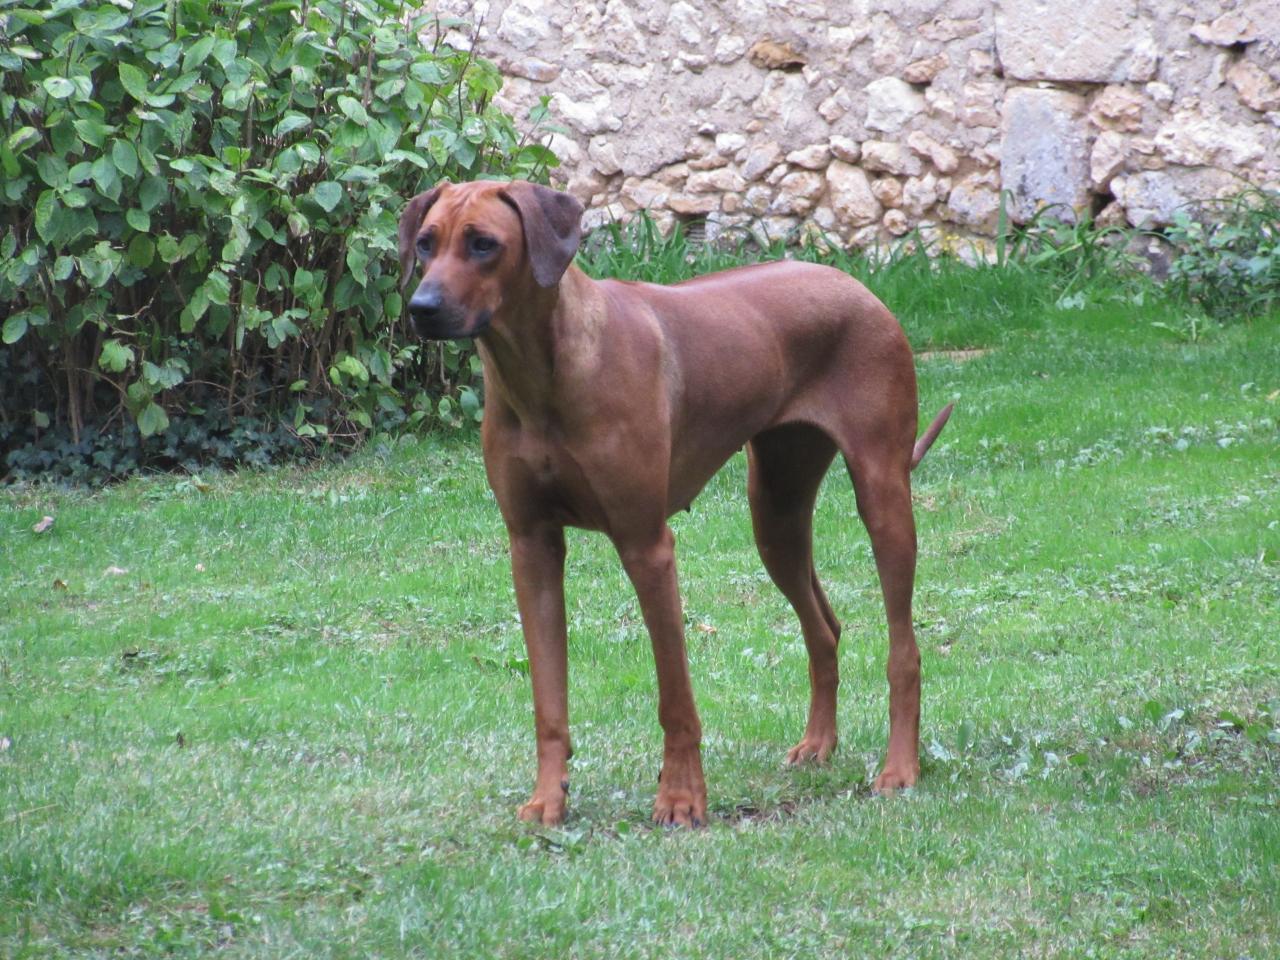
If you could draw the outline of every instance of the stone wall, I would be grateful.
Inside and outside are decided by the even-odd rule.
[[[550,96],[555,120],[569,132],[552,143],[563,163],[557,182],[587,204],[589,226],[645,208],[661,219],[705,220],[708,233],[745,226],[774,238],[813,228],[855,246],[890,240],[918,227],[928,237],[979,250],[996,229],[1000,190],[1012,191],[1011,215],[1023,222],[1047,203],[1064,215],[1088,211],[1101,221],[1158,227],[1185,201],[1235,193],[1250,184],[1280,189],[1280,0],[784,0],[439,0],[438,11],[478,23],[478,51],[497,62],[508,78],[503,105],[521,115],[542,96]]]

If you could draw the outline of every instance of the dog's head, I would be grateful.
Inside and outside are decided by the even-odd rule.
[[[406,206],[399,224],[399,253],[406,288],[416,274],[419,281],[407,304],[414,332],[425,339],[455,339],[481,335],[509,299],[534,288],[554,288],[575,256],[580,240],[581,204],[569,195],[521,180],[507,183],[486,181],[455,185],[442,184],[413,198]]]

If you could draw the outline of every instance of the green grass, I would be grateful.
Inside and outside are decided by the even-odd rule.
[[[829,767],[785,770],[779,761],[804,728],[805,656],[790,611],[766,579],[752,545],[739,456],[675,522],[694,679],[703,719],[712,822],[703,832],[666,832],[647,825],[660,750],[651,659],[635,600],[603,537],[570,536],[571,708],[576,749],[571,814],[563,831],[528,828],[513,817],[533,780],[532,708],[502,529],[472,437],[377,444],[343,465],[190,478],[159,476],[92,493],[33,487],[0,492],[0,957],[812,957],[819,956],[1270,957],[1280,952],[1280,330],[1277,318],[1178,336],[1183,317],[1163,299],[1091,284],[1081,309],[1057,310],[1044,280],[1014,269],[968,272],[944,266],[927,274],[876,277],[918,347],[990,348],[966,363],[945,355],[919,363],[924,415],[954,399],[957,414],[915,477],[921,552],[916,611],[924,662],[924,775],[918,789],[888,801],[868,796],[885,739],[885,628],[869,550],[845,475],[833,470],[818,509],[816,560],[844,629],[840,748]]]

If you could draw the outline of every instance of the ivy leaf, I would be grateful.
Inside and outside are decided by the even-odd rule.
[[[52,76],[44,79],[42,85],[48,94],[55,99],[66,99],[76,92],[76,85],[70,79],[59,76]]]
[[[338,101],[339,109],[350,119],[356,123],[363,125],[368,123],[370,118],[363,105],[352,96],[339,96]]]
[[[150,402],[142,409],[137,418],[137,423],[140,433],[145,437],[151,436],[164,430],[169,426],[169,419],[163,408],[154,402]]]
[[[2,340],[6,344],[13,344],[22,338],[28,329],[28,322],[25,314],[16,314],[7,318],[3,326]]]
[[[150,229],[150,216],[142,210],[136,208],[132,208],[126,212],[125,217],[126,221],[130,227],[142,233],[147,233]]]
[[[132,144],[122,139],[116,139],[112,147],[112,159],[117,172],[131,178],[135,177],[138,171],[138,153]]]
[[[142,70],[131,64],[122,62],[119,66],[118,73],[121,84],[128,93],[136,100],[141,103],[145,103],[148,95],[147,86],[147,77]]]
[[[315,201],[327,212],[332,212],[341,200],[343,192],[340,184],[332,181],[325,181],[315,185],[312,191]]]
[[[104,342],[98,362],[99,367],[105,371],[115,373],[123,372],[133,361],[135,356],[133,349],[123,344],[119,340],[112,338]]]

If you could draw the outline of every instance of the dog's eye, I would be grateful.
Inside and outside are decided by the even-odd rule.
[[[469,242],[470,252],[474,255],[483,257],[491,254],[497,250],[499,245],[496,239],[492,237],[483,235],[476,235],[471,238]]]
[[[434,235],[428,234],[418,237],[416,244],[416,248],[419,255],[423,257],[430,257],[434,249]]]

